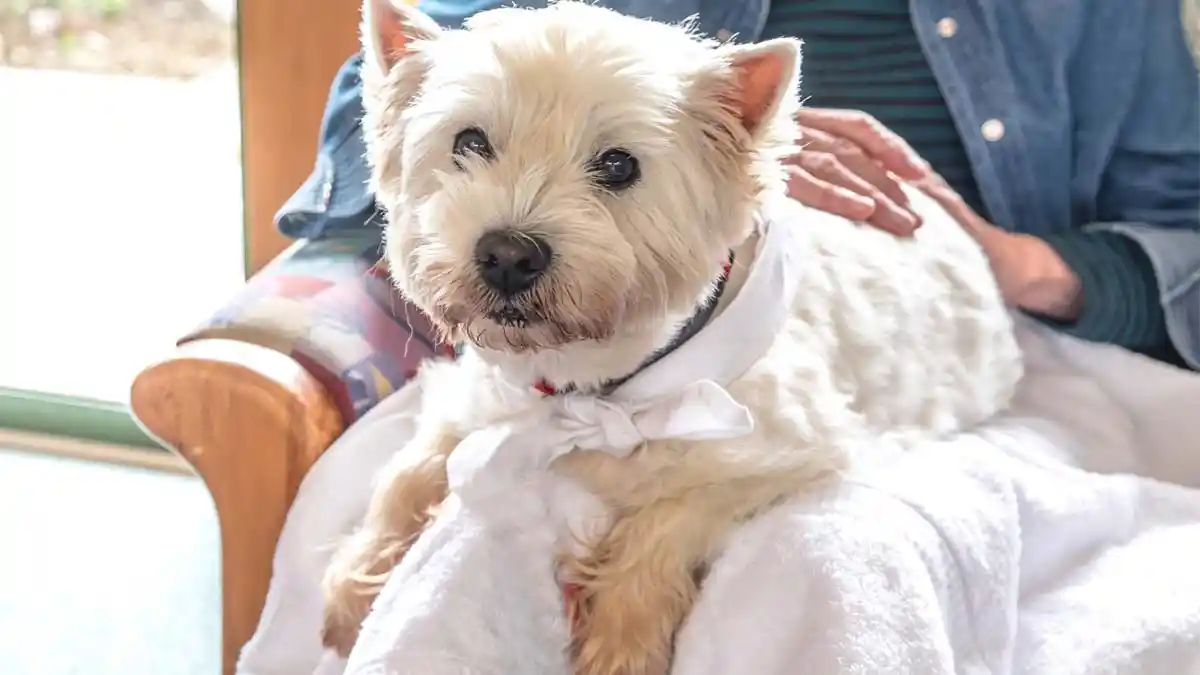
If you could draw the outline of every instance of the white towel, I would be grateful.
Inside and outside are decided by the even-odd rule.
[[[678,638],[674,675],[953,673],[1181,675],[1200,669],[1200,491],[1131,475],[1136,473],[1189,486],[1200,484],[1200,379],[1110,347],[1081,343],[1023,321],[1019,327],[1030,370],[1012,413],[975,433],[874,462],[865,447],[860,471],[842,485],[766,513],[737,532],[710,573],[698,604]],[[416,545],[380,597],[348,667],[327,655],[319,673],[565,675],[563,606],[546,556],[553,530],[528,527],[500,528],[486,515],[456,506]],[[308,675],[321,662],[319,581],[331,541],[348,532],[363,512],[371,474],[411,434],[413,393],[408,390],[385,402],[328,451],[306,479],[281,538],[267,611],[239,666],[243,675]],[[583,497],[568,484],[520,493],[529,512]]]
[[[846,483],[831,494],[782,507],[741,529],[712,571],[699,602],[679,638],[675,675],[783,674],[1000,674],[1061,675],[1105,673],[1178,675],[1200,665],[1200,581],[1194,571],[1200,562],[1200,496],[1183,488],[1124,476],[1099,476],[1021,456],[1052,451],[1041,438],[1014,427],[1010,434],[988,433],[924,447],[872,480]]]

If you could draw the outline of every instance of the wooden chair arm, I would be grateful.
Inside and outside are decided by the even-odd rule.
[[[327,447],[343,432],[345,424],[336,406],[319,382],[289,356],[267,348],[231,340],[203,339],[183,344],[172,355],[140,372],[132,385],[131,404],[135,416],[148,431],[192,465],[212,493],[220,525],[222,549],[223,625],[223,673],[233,675],[239,651],[256,629],[270,582],[273,554],[284,520],[304,475]]]

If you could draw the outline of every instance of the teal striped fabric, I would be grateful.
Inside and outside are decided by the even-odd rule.
[[[856,109],[868,112],[908,141],[983,217],[987,216],[965,152],[939,87],[923,53],[910,19],[908,0],[774,0],[761,39],[784,36],[796,37],[804,40],[801,92],[811,107]]]
[[[922,50],[911,21],[908,0],[774,0],[761,39],[784,36],[798,37],[804,41],[801,92],[809,106],[817,107],[865,110],[908,141],[963,197],[980,215],[990,220],[948,107]],[[1044,223],[1017,223],[1017,229],[1044,237],[1081,279],[1085,290],[1085,302],[1097,307],[1125,308],[1123,312],[1091,313],[1088,326],[1060,324],[1041,317],[1046,322],[1091,338],[1100,335],[1161,360],[1183,366],[1182,360],[1168,340],[1148,338],[1163,334],[1165,320],[1156,285],[1154,269],[1144,250],[1132,240],[1117,233],[1055,233],[1043,231]]]

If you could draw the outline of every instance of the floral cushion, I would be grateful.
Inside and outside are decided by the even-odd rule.
[[[426,317],[397,293],[381,265],[378,233],[363,233],[326,239],[300,241],[250,280],[240,293],[228,304],[180,342],[206,338],[224,338],[257,344],[288,354],[317,378],[336,401],[348,425],[413,376],[421,361],[436,354],[454,355],[453,347],[438,343]]]

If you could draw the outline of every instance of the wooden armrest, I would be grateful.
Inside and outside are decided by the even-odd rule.
[[[230,340],[202,339],[180,345],[171,356],[143,370],[132,383],[131,404],[135,416],[147,430],[189,462],[208,486],[215,504],[221,530],[223,605],[223,673],[232,675],[241,649],[257,627],[270,579],[274,550],[286,516],[304,474],[344,428],[342,416],[320,383],[289,356],[260,346]]]

